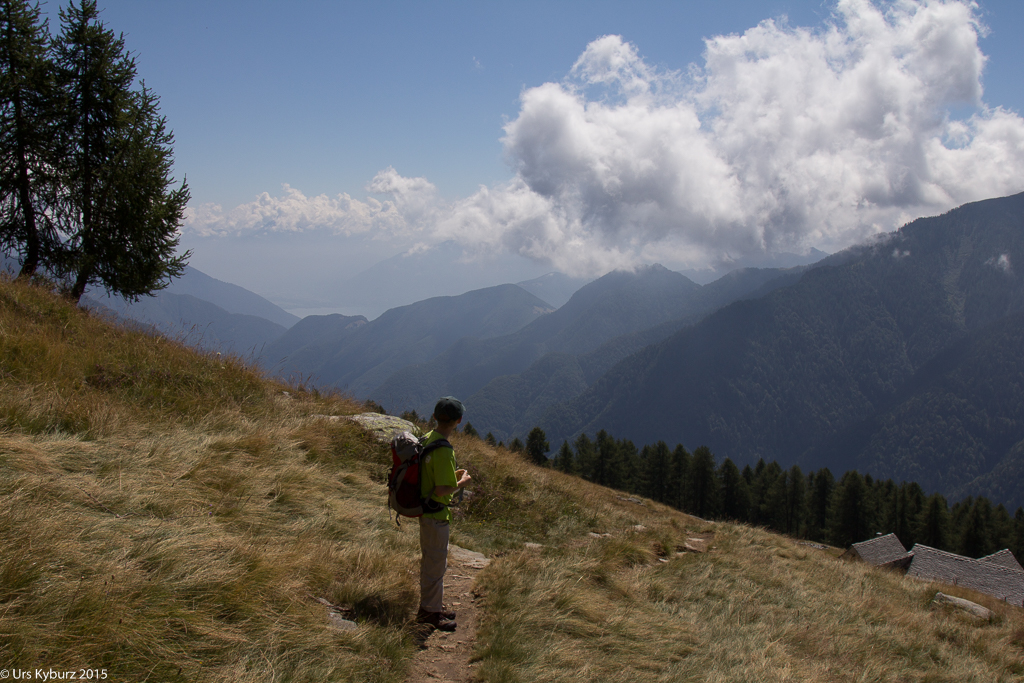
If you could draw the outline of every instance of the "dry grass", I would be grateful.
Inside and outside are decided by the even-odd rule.
[[[410,536],[395,531],[382,506],[380,484],[386,453],[353,423],[311,418],[315,414],[350,414],[362,408],[349,401],[284,391],[235,359],[198,354],[178,344],[111,326],[38,289],[0,282],[0,494],[6,514],[0,518],[0,666],[106,668],[114,680],[376,680],[401,681],[413,642],[403,625],[416,601],[411,573],[415,547]],[[363,628],[353,633],[329,629],[326,610],[313,596],[350,607]]]
[[[357,413],[363,407],[343,399],[297,391],[268,381],[236,359],[194,353],[180,345],[111,326],[38,289],[0,281],[0,546],[0,667],[106,668],[113,680],[190,681],[401,681],[415,646],[407,621],[416,608],[417,525],[394,526],[384,506],[385,449],[352,422],[314,417]],[[704,523],[655,504],[639,505],[586,482],[528,465],[516,455],[455,434],[457,458],[474,475],[473,496],[458,511],[452,541],[497,558],[478,578],[484,606],[476,656],[480,678],[490,681],[1008,681],[1024,678],[1024,620],[1020,610],[946,586],[943,590],[983,602],[999,615],[984,625],[929,603],[937,587],[835,560],[833,555],[748,527]],[[312,596],[349,608],[361,627],[352,633],[330,629],[325,609]],[[710,553],[677,555],[676,548],[698,533],[714,533]]]

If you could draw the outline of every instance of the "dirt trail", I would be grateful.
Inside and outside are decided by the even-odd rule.
[[[478,620],[477,600],[471,591],[477,573],[490,561],[481,554],[450,545],[448,568],[445,577],[445,604],[457,612],[458,629],[453,633],[446,633],[436,630],[426,635],[422,649],[414,656],[407,683],[437,683],[438,681],[468,683],[473,680],[473,669],[470,660],[475,643]]]

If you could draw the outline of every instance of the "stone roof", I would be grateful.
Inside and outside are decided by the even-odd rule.
[[[979,561],[986,562],[991,562],[1012,570],[1024,572],[1024,566],[1023,568],[1009,549],[1004,549],[996,553],[980,558]]]
[[[916,544],[910,551],[913,555],[907,575],[922,579],[941,582],[972,589],[1018,606],[1024,606],[1024,571],[1008,568],[1002,564],[1006,558],[999,553],[979,560],[950,553],[919,544]]]
[[[909,553],[895,535],[891,533],[884,536],[880,536],[869,540],[853,544],[843,556],[856,557],[872,565],[879,566],[893,564],[909,558]]]

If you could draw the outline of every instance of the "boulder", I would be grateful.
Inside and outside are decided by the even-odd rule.
[[[986,607],[965,599],[947,595],[941,592],[937,592],[933,600],[933,604],[945,605],[949,605],[964,611],[973,616],[983,620],[991,620],[994,615],[994,613]]]

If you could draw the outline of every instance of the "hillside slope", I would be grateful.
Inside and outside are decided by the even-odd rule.
[[[759,297],[796,281],[805,268],[795,268],[787,270],[751,269],[736,271],[685,295],[685,304],[672,312],[678,316],[661,323],[614,337],[590,351],[576,355],[560,351],[550,352],[542,356],[521,372],[494,377],[466,400],[472,406],[473,424],[484,433],[492,433],[496,439],[507,441],[517,436],[524,439],[530,430],[543,421],[548,410],[560,403],[567,402],[580,395],[619,361],[650,345],[658,343],[681,329],[693,324],[707,313],[736,300]],[[603,305],[595,302],[591,309],[596,312],[604,309]]]
[[[153,327],[169,338],[178,339],[197,348],[254,357],[266,346],[272,343],[287,331],[285,327],[268,319],[255,315],[232,313],[208,301],[191,295],[162,292],[157,297],[144,297],[137,302],[129,304],[120,299],[108,297],[85,297],[85,305],[105,309],[122,318]]]
[[[396,372],[369,395],[396,412],[411,408],[422,412],[436,396],[447,394],[470,397],[494,379],[527,371],[534,362],[542,362],[545,366],[560,365],[562,360],[593,352],[612,340],[656,327],[668,321],[689,319],[706,311],[709,299],[702,288],[680,274],[656,264],[632,272],[614,271],[582,287],[559,309],[536,320],[511,334],[484,340],[461,339],[430,362],[406,367]],[[500,417],[500,413],[519,414],[528,409],[521,398],[512,399],[499,387],[496,392],[505,396],[486,395],[477,403],[482,407],[472,420],[488,431],[504,433],[513,428]],[[570,392],[564,398],[576,395],[581,388],[573,384],[558,389]],[[542,390],[527,378],[528,394],[535,395]],[[558,354],[552,359],[541,360],[548,354]]]
[[[199,354],[176,343],[112,326],[39,289],[0,280],[0,505],[0,660],[3,670],[99,670],[115,681],[403,681],[418,644],[411,620],[416,608],[417,535],[415,522],[396,527],[382,506],[387,449],[347,416],[362,406],[274,384],[231,358]],[[457,512],[452,541],[495,558],[476,578],[481,627],[475,635],[474,674],[483,681],[732,680],[785,681],[1014,681],[1024,675],[1024,619],[1020,610],[959,588],[943,589],[990,605],[997,617],[981,624],[930,602],[938,586],[837,561],[833,554],[749,527],[709,523],[524,462],[513,454],[456,433],[452,438],[459,460],[474,476],[470,498]]]
[[[960,467],[935,460],[928,405],[916,402],[923,412],[912,419],[925,431],[902,430],[901,442],[865,441],[863,451],[846,452],[841,463],[825,444],[841,441],[845,430],[890,410],[902,391],[933,360],[986,327],[1024,310],[1024,284],[1011,265],[1024,262],[1024,194],[962,206],[944,215],[916,220],[877,244],[833,256],[807,272],[800,281],[757,300],[739,302],[621,362],[579,397],[552,409],[540,424],[556,439],[603,428],[637,443],[665,442],[708,445],[720,458],[729,457],[740,465],[762,458],[788,465],[796,461],[809,468],[828,466],[836,471],[882,467],[887,476],[912,478],[946,493],[964,486],[972,477],[989,473],[1024,434],[1024,387],[1018,379],[1002,385],[1008,393],[1010,425],[965,394],[954,395],[958,420],[972,420],[966,414],[977,410],[975,438],[985,443],[971,451],[972,462]],[[1018,367],[981,362],[972,365],[978,383],[998,382],[997,373]],[[958,460],[957,445],[939,445],[945,459]],[[896,460],[890,448],[903,449]]]
[[[318,385],[341,389],[363,399],[389,376],[404,366],[429,361],[463,337],[483,339],[505,335],[519,329],[551,310],[546,303],[515,285],[503,285],[473,291],[457,296],[433,297],[410,305],[390,309],[374,320],[361,325],[339,324],[336,317],[320,316],[315,318],[333,318],[334,322],[323,320],[314,324],[324,333],[311,338],[305,326],[290,330],[266,350],[262,357],[266,365],[283,376],[294,375],[312,377]],[[300,338],[309,340],[304,344],[299,343]]]

